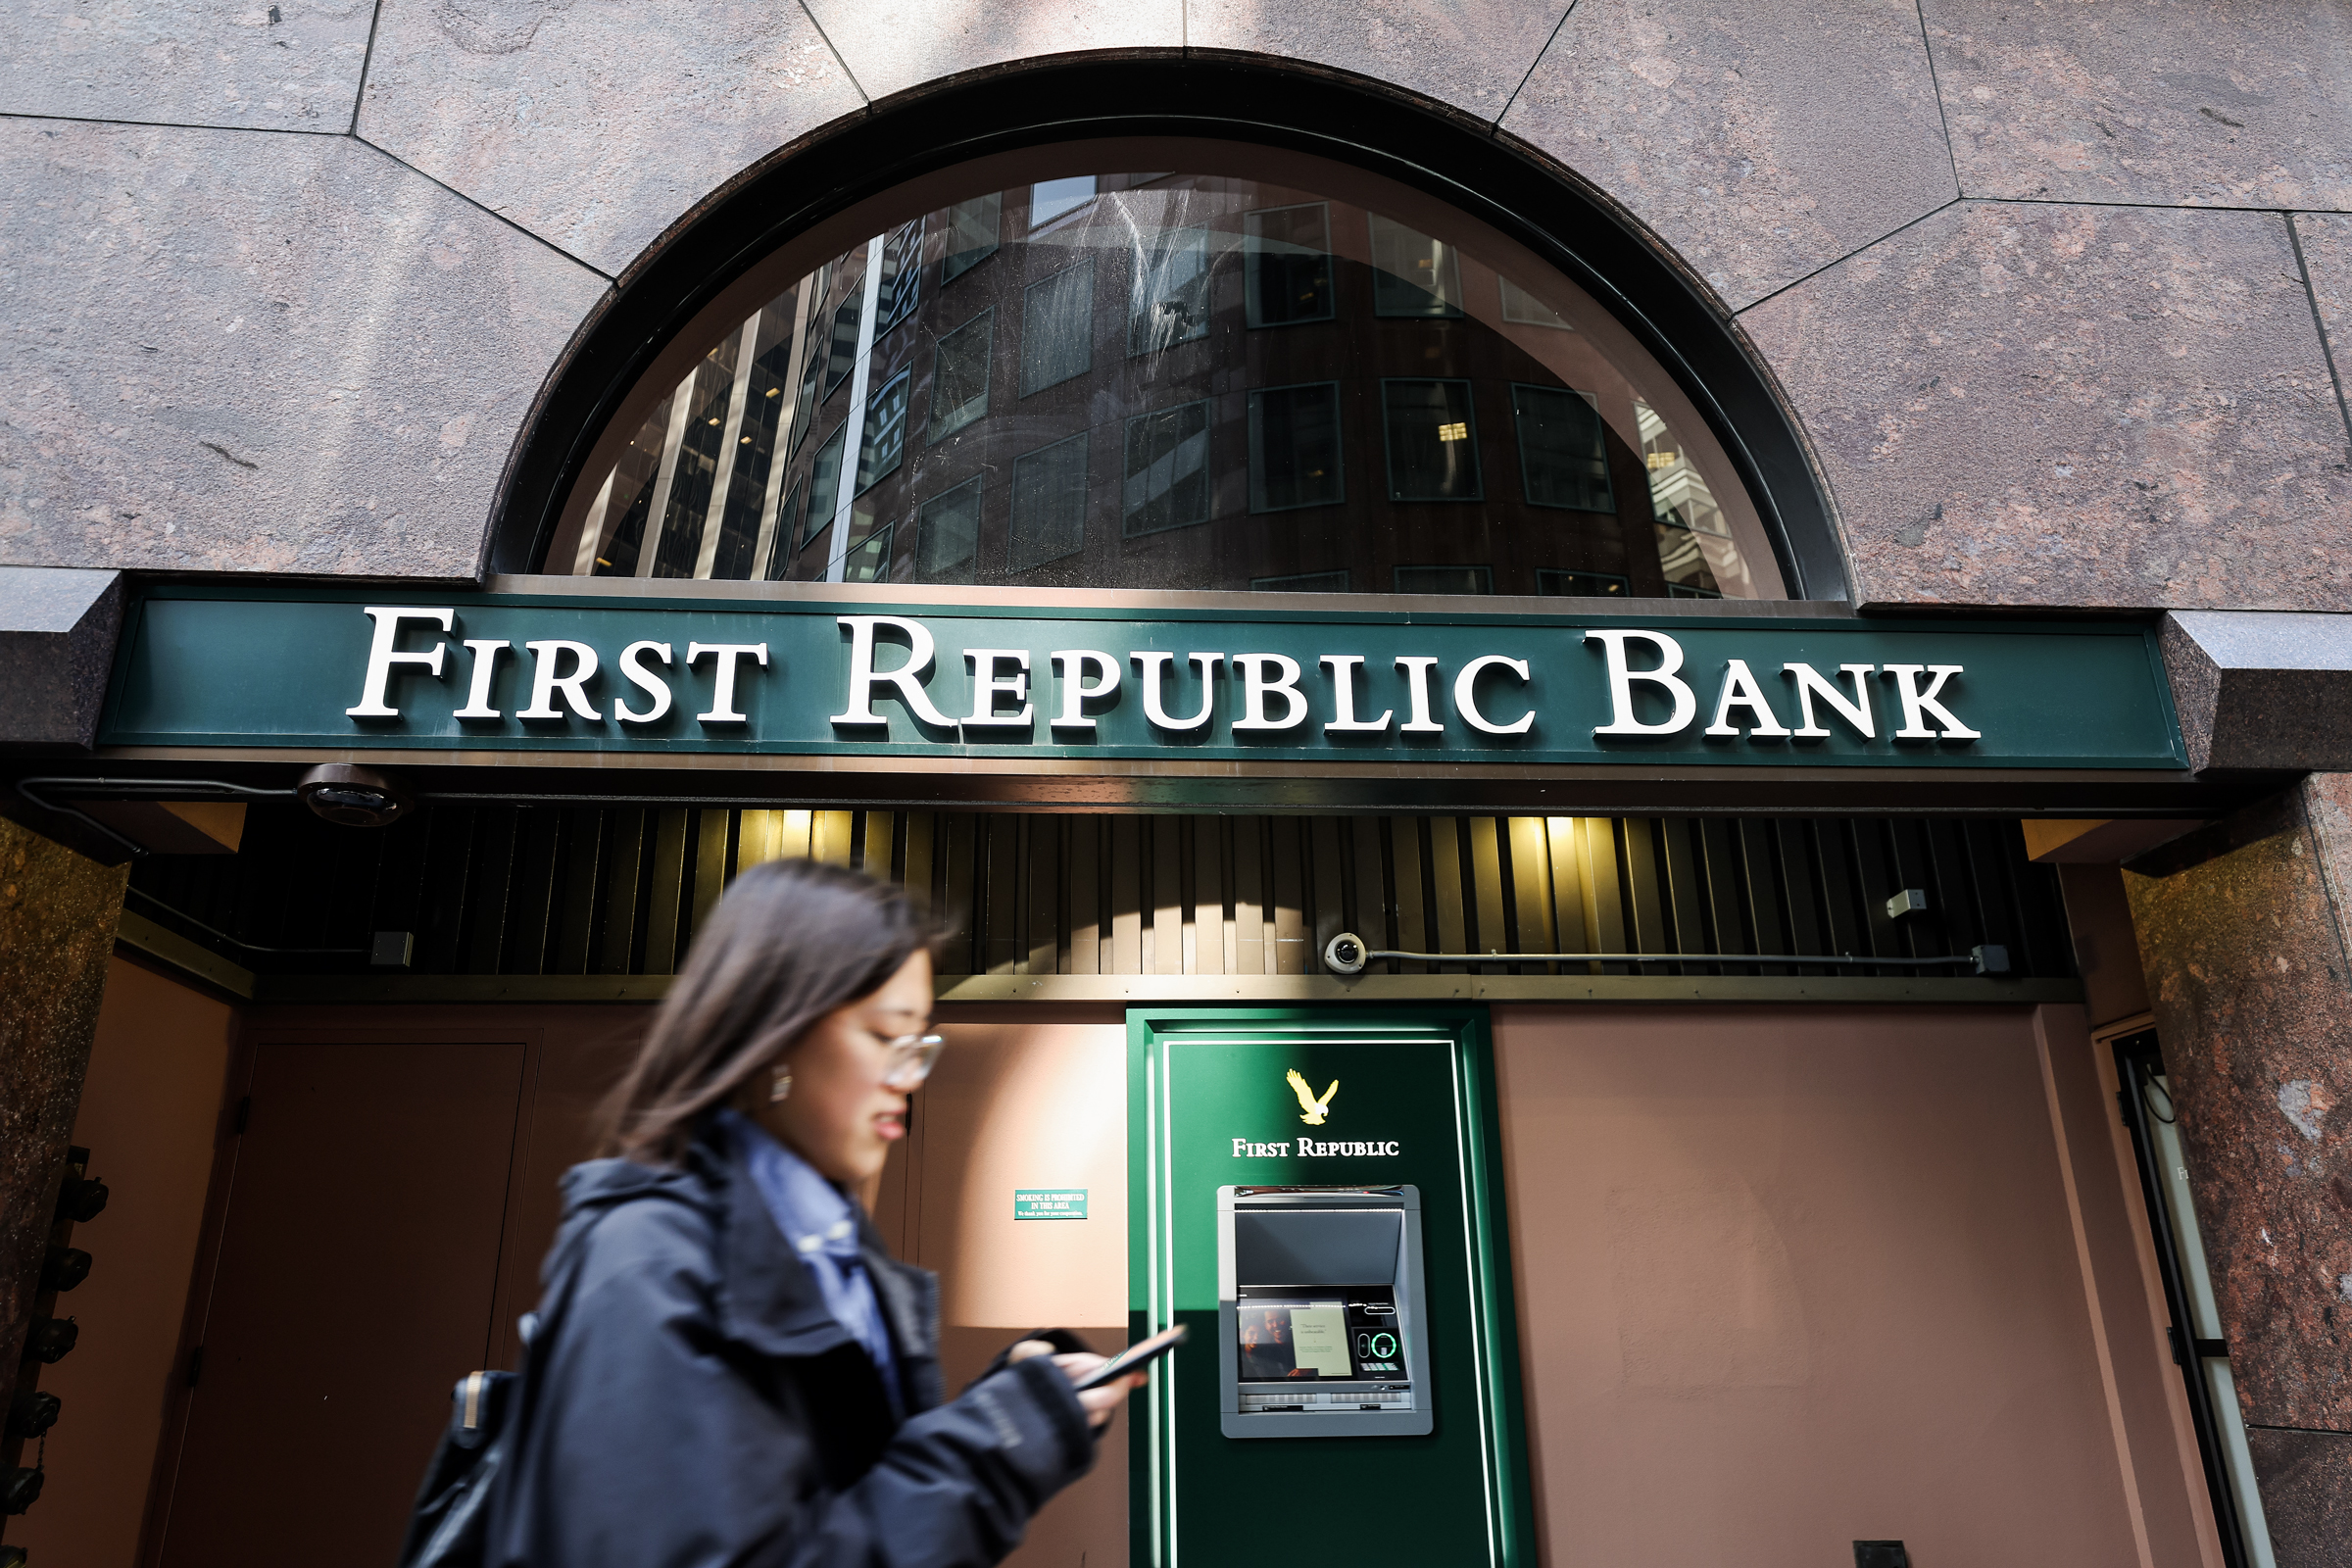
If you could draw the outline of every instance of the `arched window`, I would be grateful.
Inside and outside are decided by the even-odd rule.
[[[575,575],[1029,588],[1767,599],[1789,596],[1758,508],[1701,412],[1636,334],[1557,267],[1464,210],[1367,170],[1298,151],[1204,138],[1153,137],[1047,145],[942,170],[862,204],[864,233],[811,232],[784,245],[701,317],[621,403],[569,495],[540,569]]]

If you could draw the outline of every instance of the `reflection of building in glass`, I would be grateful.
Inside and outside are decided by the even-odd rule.
[[[1744,563],[1708,484],[1664,420],[1645,401],[1635,403],[1654,516],[1658,554],[1670,594],[1676,597],[1755,597]]]
[[[1567,280],[1521,259],[1507,277],[1472,244],[1427,233],[1357,199],[1271,179],[1152,173],[1068,177],[977,196],[906,220],[804,274],[719,339],[684,380],[656,401],[558,544],[556,568],[601,575],[819,581],[1444,594],[1757,597],[1780,589],[1755,578],[1722,496],[1752,516],[1722,457],[1693,417],[1657,412],[1687,408],[1657,366]]]

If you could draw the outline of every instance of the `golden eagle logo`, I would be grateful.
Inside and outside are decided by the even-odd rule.
[[[1286,1077],[1302,1109],[1301,1121],[1310,1126],[1324,1125],[1328,1115],[1328,1107],[1339,1087],[1337,1080],[1333,1081],[1319,1100],[1314,1096],[1307,1080],[1297,1069],[1291,1069]]]

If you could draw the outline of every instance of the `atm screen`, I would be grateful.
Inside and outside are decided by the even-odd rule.
[[[1242,1382],[1377,1380],[1397,1382],[1408,1376],[1393,1284],[1366,1286],[1244,1287],[1237,1292],[1239,1377]]]

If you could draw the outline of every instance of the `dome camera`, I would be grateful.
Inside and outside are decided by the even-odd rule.
[[[1336,974],[1352,975],[1362,972],[1366,965],[1368,951],[1362,939],[1353,933],[1343,932],[1332,939],[1326,946],[1323,956],[1327,967]]]
[[[412,809],[413,800],[387,776],[372,769],[346,764],[325,764],[310,769],[296,785],[296,794],[303,804],[323,819],[341,825],[359,827],[388,827]]]

